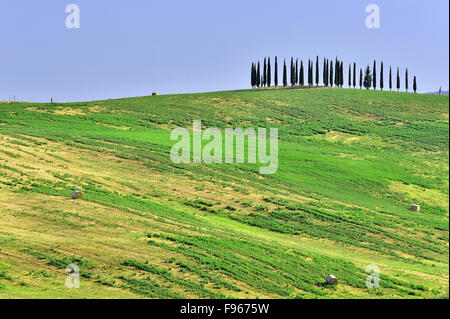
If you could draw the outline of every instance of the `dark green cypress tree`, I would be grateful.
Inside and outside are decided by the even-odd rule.
[[[376,90],[377,84],[377,79],[376,66],[376,62],[374,59],[373,70],[373,89]]]
[[[283,87],[286,87],[287,85],[287,71],[286,62],[284,59],[283,74]]]
[[[352,80],[351,75],[351,64],[349,64],[348,80],[348,87],[351,88],[351,78]]]
[[[362,89],[363,81],[363,72],[361,67],[360,69],[360,74],[359,83],[360,89]]]
[[[260,62],[258,61],[257,69],[256,78],[256,86],[259,88],[261,84],[260,68]]]
[[[342,62],[340,62],[340,84],[341,88],[343,87],[344,83],[344,71],[343,73],[344,68],[343,67],[344,63]]]
[[[340,78],[339,73],[340,67],[340,63],[337,58],[336,56],[335,65],[335,76],[334,83],[338,88],[339,86]]]
[[[295,82],[295,73],[294,75],[295,72],[294,59],[295,58],[291,57],[291,86],[294,86]]]
[[[275,86],[278,86],[278,66],[277,55],[275,58],[275,67],[274,82]]]
[[[340,88],[342,83],[341,82],[342,73],[341,75],[342,63],[342,62],[338,60],[338,85]]]
[[[405,87],[407,93],[408,91],[409,82],[408,75],[408,70],[406,67],[405,78]]]
[[[268,58],[267,73],[267,86],[270,87],[271,85],[271,64],[270,57]]]
[[[298,59],[296,59],[295,70],[295,84],[298,84],[299,79],[299,75],[298,71],[299,73],[298,64]]]
[[[266,56],[264,59],[264,63],[263,67],[264,67],[263,71],[263,75],[262,86],[266,86],[267,80],[267,67]]]
[[[338,60],[336,61],[335,62],[335,85],[338,87],[340,87],[340,61]]]
[[[251,83],[253,89],[256,85],[256,68],[255,63],[252,63],[251,78]]]
[[[417,83],[416,76],[414,76],[413,81],[413,90],[415,94],[417,90]]]
[[[307,78],[308,86],[311,86],[311,63],[309,58],[308,61],[308,73]]]
[[[354,63],[353,66],[353,88],[356,88],[356,63]]]
[[[397,68],[397,76],[396,87],[399,92],[400,89],[400,75],[399,68]]]
[[[326,58],[324,58],[323,65],[323,85],[326,86],[328,85],[326,84],[328,76],[327,73]]]
[[[326,86],[329,86],[329,76],[330,68],[329,61],[330,60],[326,59]]]
[[[367,90],[371,87],[372,83],[372,77],[370,69],[370,66],[368,65],[365,72],[364,81],[364,86]]]
[[[315,77],[316,83],[316,87],[320,86],[319,85],[319,58],[320,57],[316,56],[316,70],[315,70],[316,72]]]
[[[380,77],[380,87],[381,91],[383,91],[384,85],[384,67],[383,62],[381,62]]]
[[[329,79],[330,79],[329,83],[331,87],[333,87],[334,79],[333,73],[334,69],[333,65],[333,61],[331,59],[330,66],[330,75]]]
[[[254,67],[254,85],[256,88],[257,84],[257,65],[255,62]]]
[[[304,86],[304,70],[303,61],[301,61],[300,64],[300,75],[299,84],[302,86]]]
[[[390,65],[389,76],[389,88],[391,92],[393,86],[392,77],[392,68]]]

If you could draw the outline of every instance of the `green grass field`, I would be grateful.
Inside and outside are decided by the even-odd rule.
[[[172,95],[62,104],[25,103],[0,103],[0,298],[448,298],[449,272],[449,97],[361,90],[321,88],[305,90],[254,90]],[[179,126],[189,128],[199,118],[206,127],[278,127],[280,140],[278,173],[271,175],[260,175],[256,164],[173,164],[170,160],[170,130]],[[76,263],[81,270],[81,286],[78,290],[65,288],[65,266]],[[366,289],[366,267],[373,264],[379,267],[381,280],[379,289]],[[330,273],[339,278],[339,286],[328,286],[323,283]],[[84,200],[71,200],[74,188],[84,192]],[[419,213],[408,210],[412,203],[422,206]]]

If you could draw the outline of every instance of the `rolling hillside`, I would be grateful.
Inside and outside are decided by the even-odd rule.
[[[306,90],[253,90],[160,96],[62,104],[24,103],[0,103],[0,298],[338,298],[448,298],[449,266],[449,97],[344,89],[321,88]],[[277,127],[279,131],[279,169],[275,175],[260,175],[255,164],[173,164],[170,160],[170,130],[178,126],[192,128],[192,121],[199,118],[206,127]],[[70,262],[80,266],[81,285],[80,289],[67,289],[65,268]],[[366,289],[366,268],[371,264],[380,268],[381,286],[377,289]],[[323,282],[330,273],[339,279],[339,286],[327,286]],[[71,200],[74,189],[84,191],[83,200]],[[421,205],[420,213],[409,211],[411,203]]]

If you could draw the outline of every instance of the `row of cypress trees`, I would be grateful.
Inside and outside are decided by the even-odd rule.
[[[282,74],[282,86],[285,87],[289,84],[292,86],[298,85],[311,87],[315,85],[319,87],[319,57],[317,56],[315,62],[309,59],[306,71],[302,60],[291,58],[290,64],[289,83],[288,82],[288,75],[286,61],[284,59]],[[323,86],[340,87],[344,87],[344,62],[339,60],[336,56],[335,61],[324,58],[322,69],[322,82]],[[264,58],[262,69],[260,62],[252,63],[251,72],[251,88],[268,87],[272,86],[272,75],[271,58]],[[369,89],[372,87],[376,91],[378,83],[381,90],[384,90],[384,64],[382,61],[380,65],[379,82],[377,76],[377,64],[375,60],[371,71],[369,64],[365,69],[364,75],[362,67],[359,70],[359,88],[363,88]],[[356,63],[349,64],[348,73],[348,87],[356,88],[357,84],[357,72]],[[279,86],[278,71],[278,58],[275,57],[274,75],[273,77],[275,86]],[[400,73],[399,67],[397,68],[396,81],[396,87],[399,92],[401,86]],[[407,93],[409,86],[409,79],[408,70],[406,67],[404,86]],[[389,68],[389,90],[393,89],[392,67]],[[417,90],[417,80],[415,75],[413,78],[413,90],[415,94]]]
[[[370,89],[372,86],[374,90],[377,88],[377,76],[376,65],[377,67],[376,61],[374,61],[373,68],[373,74],[371,72],[369,64],[366,68],[364,76],[364,80],[362,80],[362,70],[360,70],[360,87],[364,86],[366,89]],[[379,84],[382,91],[384,87],[384,64],[385,63],[381,62],[380,79]],[[399,91],[401,87],[400,71],[397,66],[396,75],[396,89]],[[405,73],[404,83],[405,91],[408,92],[409,86],[409,79],[408,68],[406,68]],[[392,66],[389,69],[389,82],[388,84],[391,91],[393,87],[393,81]],[[417,90],[417,79],[415,75],[413,78],[413,90],[415,94]]]

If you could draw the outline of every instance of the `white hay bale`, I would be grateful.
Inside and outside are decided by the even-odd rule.
[[[75,199],[82,199],[83,197],[83,196],[82,192],[78,191],[74,191],[72,194],[72,198]]]
[[[337,285],[338,283],[338,279],[333,275],[329,275],[326,279],[327,284],[332,285]]]
[[[418,205],[412,204],[410,208],[411,211],[415,212],[419,212],[420,210],[420,206]]]

